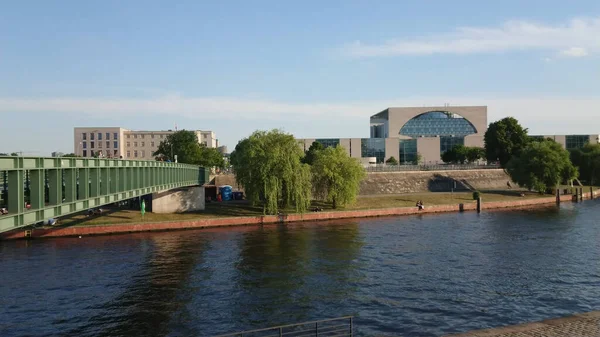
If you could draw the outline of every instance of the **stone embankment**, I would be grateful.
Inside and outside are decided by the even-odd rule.
[[[59,227],[28,230],[17,230],[0,234],[0,239],[40,238],[47,237],[78,236],[139,232],[146,231],[158,231],[184,229],[248,225],[258,225],[280,223],[288,223],[308,221],[318,221],[340,219],[405,215],[450,212],[475,211],[477,207],[476,201],[464,204],[454,204],[429,206],[420,211],[415,207],[404,207],[346,211],[314,212],[303,214],[294,214],[271,216],[234,217],[205,219],[199,220],[149,223],[84,226]],[[531,207],[547,204],[557,203],[555,196],[546,198],[524,199],[520,200],[482,203],[482,209],[491,209]],[[565,202],[574,200],[572,195],[561,195],[560,200]],[[592,195],[588,192],[583,194],[583,198],[589,199]],[[597,196],[600,194],[597,190],[593,195]]]
[[[585,313],[572,315],[567,317],[551,319],[543,321],[503,327],[481,330],[458,334],[450,335],[445,337],[544,337],[589,336],[600,336],[600,311],[596,311]]]
[[[458,191],[494,189],[505,189],[510,179],[503,169],[482,169],[480,170],[412,171],[392,172],[369,172],[360,187],[360,195],[398,194],[432,192],[441,192],[454,190]],[[214,177],[213,184],[217,186],[230,185],[236,190],[241,190],[237,184],[234,175],[230,174],[218,175]]]

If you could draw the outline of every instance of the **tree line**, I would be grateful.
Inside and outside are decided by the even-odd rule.
[[[323,148],[319,142],[314,142],[305,154],[294,137],[279,130],[270,131],[257,131],[239,142],[232,153],[230,160],[238,183],[245,188],[247,199],[254,205],[262,205],[264,214],[275,214],[281,209],[292,208],[301,213],[309,208],[313,199],[329,202],[335,208],[354,202],[358,193],[360,183],[366,174],[363,167],[357,159],[350,157],[341,146]]]

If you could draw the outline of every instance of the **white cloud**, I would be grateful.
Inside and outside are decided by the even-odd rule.
[[[555,97],[522,98],[508,97],[501,98],[481,97],[411,97],[374,101],[327,102],[313,103],[294,103],[263,99],[219,97],[197,98],[187,98],[179,96],[168,96],[159,98],[141,99],[59,98],[40,98],[36,99],[16,98],[0,98],[0,115],[23,113],[88,114],[96,120],[105,119],[108,124],[124,116],[159,117],[179,116],[201,120],[244,120],[251,129],[261,128],[262,122],[269,121],[286,129],[292,129],[297,126],[297,121],[311,121],[320,125],[333,125],[365,123],[365,133],[368,133],[368,117],[390,106],[443,106],[445,102],[455,105],[488,105],[489,121],[497,120],[506,116],[512,116],[518,119],[534,133],[560,134],[571,133],[600,133],[590,122],[597,119],[597,108],[600,104],[600,97],[563,98]],[[328,133],[320,136],[324,137],[339,137],[334,128],[327,127]],[[300,136],[314,136],[310,130],[293,130],[301,133]]]
[[[508,51],[542,50],[559,52],[563,51],[568,56],[584,56],[585,52],[600,52],[600,17],[591,18],[573,19],[565,24],[555,25],[549,25],[525,21],[509,21],[499,27],[494,28],[482,27],[461,27],[451,32],[413,38],[404,38],[378,43],[364,43],[357,41],[341,48],[343,54],[355,57],[372,57],[412,55],[490,53]]]
[[[576,47],[571,47],[571,48],[564,50],[560,51],[560,55],[564,56],[573,57],[583,57],[588,55],[588,51],[584,48]]]

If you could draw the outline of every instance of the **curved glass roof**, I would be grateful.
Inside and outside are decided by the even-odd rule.
[[[443,111],[430,111],[417,116],[408,121],[400,130],[399,134],[412,137],[427,136],[450,136],[463,137],[468,135],[477,133],[477,131],[473,125],[467,120],[459,115]]]

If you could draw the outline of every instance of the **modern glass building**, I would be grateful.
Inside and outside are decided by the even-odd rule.
[[[306,151],[315,140],[326,146],[340,146],[346,149],[350,156],[360,159],[365,163],[382,163],[391,157],[396,158],[401,164],[414,164],[420,157],[421,163],[430,164],[442,163],[441,155],[456,145],[461,145],[475,147],[484,147],[483,137],[487,129],[488,124],[487,115],[487,106],[445,106],[441,107],[390,107],[370,117],[370,138],[335,138],[313,139],[299,139],[300,146]],[[588,143],[599,143],[599,135],[558,135],[550,136],[540,135],[530,137],[534,139],[541,139],[550,138],[563,145],[567,149],[579,148]]]

